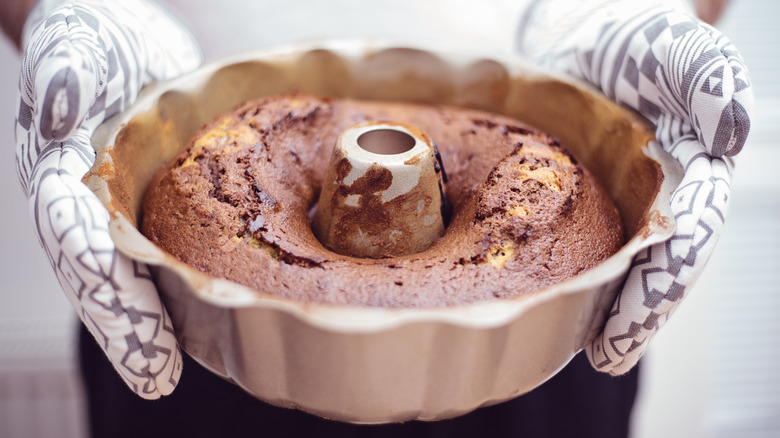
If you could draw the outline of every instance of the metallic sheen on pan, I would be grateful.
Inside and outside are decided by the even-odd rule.
[[[551,377],[598,334],[635,254],[672,234],[675,220],[668,210],[671,194],[682,174],[678,164],[653,141],[652,128],[640,117],[607,99],[587,84],[532,67],[515,58],[487,59],[478,55],[443,53],[433,49],[401,48],[374,41],[325,41],[311,44],[287,46],[240,55],[211,63],[188,75],[146,88],[133,106],[98,129],[92,139],[99,158],[84,179],[111,212],[110,232],[118,248],[130,257],[150,265],[183,349],[206,367],[268,403],[304,410],[331,419],[360,423],[375,423],[449,418],[526,393]],[[178,261],[148,241],[137,229],[143,197],[154,172],[185,145],[203,123],[243,101],[293,91],[338,97],[453,104],[505,114],[533,125],[558,138],[601,181],[621,212],[628,243],[607,261],[574,278],[530,295],[434,309],[398,309],[325,305],[298,302],[260,294],[229,281],[212,278]]]

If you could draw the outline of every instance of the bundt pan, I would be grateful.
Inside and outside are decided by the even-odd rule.
[[[111,214],[110,233],[120,251],[150,266],[160,294],[168,309],[181,347],[204,366],[270,404],[303,410],[327,418],[356,423],[376,423],[449,418],[527,393],[551,377],[597,335],[634,257],[641,249],[670,237],[675,221],[668,208],[672,189],[679,183],[681,169],[654,141],[651,127],[642,119],[579,81],[539,70],[515,58],[495,59],[361,41],[335,41],[283,47],[246,54],[206,65],[191,74],[145,88],[134,105],[99,128],[92,139],[99,159],[84,180],[98,195]],[[614,256],[579,276],[532,294],[450,307],[402,309],[313,304],[276,298],[203,273],[184,264],[155,246],[138,231],[143,198],[154,172],[183,148],[205,122],[247,100],[285,92],[303,92],[328,96],[459,105],[509,115],[554,135],[600,180],[620,210],[628,242]]]

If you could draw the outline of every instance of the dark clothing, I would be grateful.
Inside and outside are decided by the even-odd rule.
[[[236,386],[207,371],[185,353],[183,373],[177,388],[171,395],[152,401],[143,400],[128,389],[88,332],[82,326],[80,338],[80,359],[86,390],[89,426],[94,437],[242,437],[246,436],[273,437],[315,436],[322,437],[485,437],[606,437],[627,438],[629,429],[629,419],[637,389],[638,374],[636,368],[624,376],[614,377],[593,371],[584,354],[578,354],[570,364],[548,382],[526,395],[449,420],[434,422],[412,422],[377,426],[355,425],[326,420],[300,411],[274,407],[255,399]]]

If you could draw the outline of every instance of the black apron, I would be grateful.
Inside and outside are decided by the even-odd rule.
[[[435,422],[414,421],[402,424],[376,425],[355,425],[327,420],[300,411],[275,407],[259,401],[236,386],[214,375],[183,352],[183,372],[179,384],[171,395],[150,401],[141,398],[128,389],[92,337],[82,325],[80,331],[80,364],[85,387],[89,431],[93,437],[211,437],[389,437],[575,437],[626,438],[629,434],[629,419],[637,390],[638,378],[637,367],[625,375],[616,377],[594,371],[583,353],[579,354],[556,376],[530,393],[497,405],[483,408],[453,419]]]

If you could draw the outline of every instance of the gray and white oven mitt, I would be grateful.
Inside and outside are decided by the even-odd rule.
[[[117,251],[108,233],[108,213],[96,197],[80,180],[96,159],[90,140],[93,131],[104,120],[121,111],[134,101],[139,90],[150,82],[179,75],[198,66],[201,61],[200,51],[191,35],[165,11],[145,0],[84,0],[73,2],[40,0],[33,10],[25,26],[23,62],[20,76],[18,111],[15,124],[17,169],[41,243],[67,296],[83,322],[103,348],[118,372],[132,390],[142,397],[153,400],[174,390],[181,373],[181,356],[168,314],[161,303],[146,266],[132,261]]]
[[[17,167],[39,238],[70,301],[131,389],[146,399],[171,393],[181,374],[181,356],[168,318],[146,268],[117,252],[107,232],[108,215],[94,195],[79,181],[96,157],[90,143],[91,133],[102,121],[127,107],[144,84],[194,69],[200,62],[200,53],[190,34],[164,11],[144,0],[83,0],[75,4],[57,0],[40,0],[26,25],[23,63],[19,86],[19,108],[16,120]],[[702,269],[723,224],[727,206],[731,162],[727,157],[739,152],[747,136],[752,97],[745,68],[731,43],[712,28],[689,17],[676,2],[659,2],[548,0],[532,2],[521,30],[521,46],[528,57],[550,67],[572,73],[600,86],[609,97],[639,110],[658,126],[657,138],[685,167],[685,178],[673,199],[679,230],[670,241],[655,246],[638,256],[603,332],[587,351],[596,368],[619,375],[632,367]]]
[[[541,65],[579,77],[597,86],[610,98],[638,111],[655,124],[657,141],[684,167],[684,179],[673,194],[671,207],[676,219],[676,230],[670,240],[652,246],[635,257],[624,285],[612,307],[603,330],[586,350],[590,363],[598,370],[618,375],[631,369],[646,350],[650,340],[669,318],[702,271],[714,248],[728,210],[732,157],[744,147],[750,125],[753,97],[747,70],[734,44],[714,28],[692,17],[682,0],[536,0],[523,12],[518,31],[518,48],[524,56]]]

